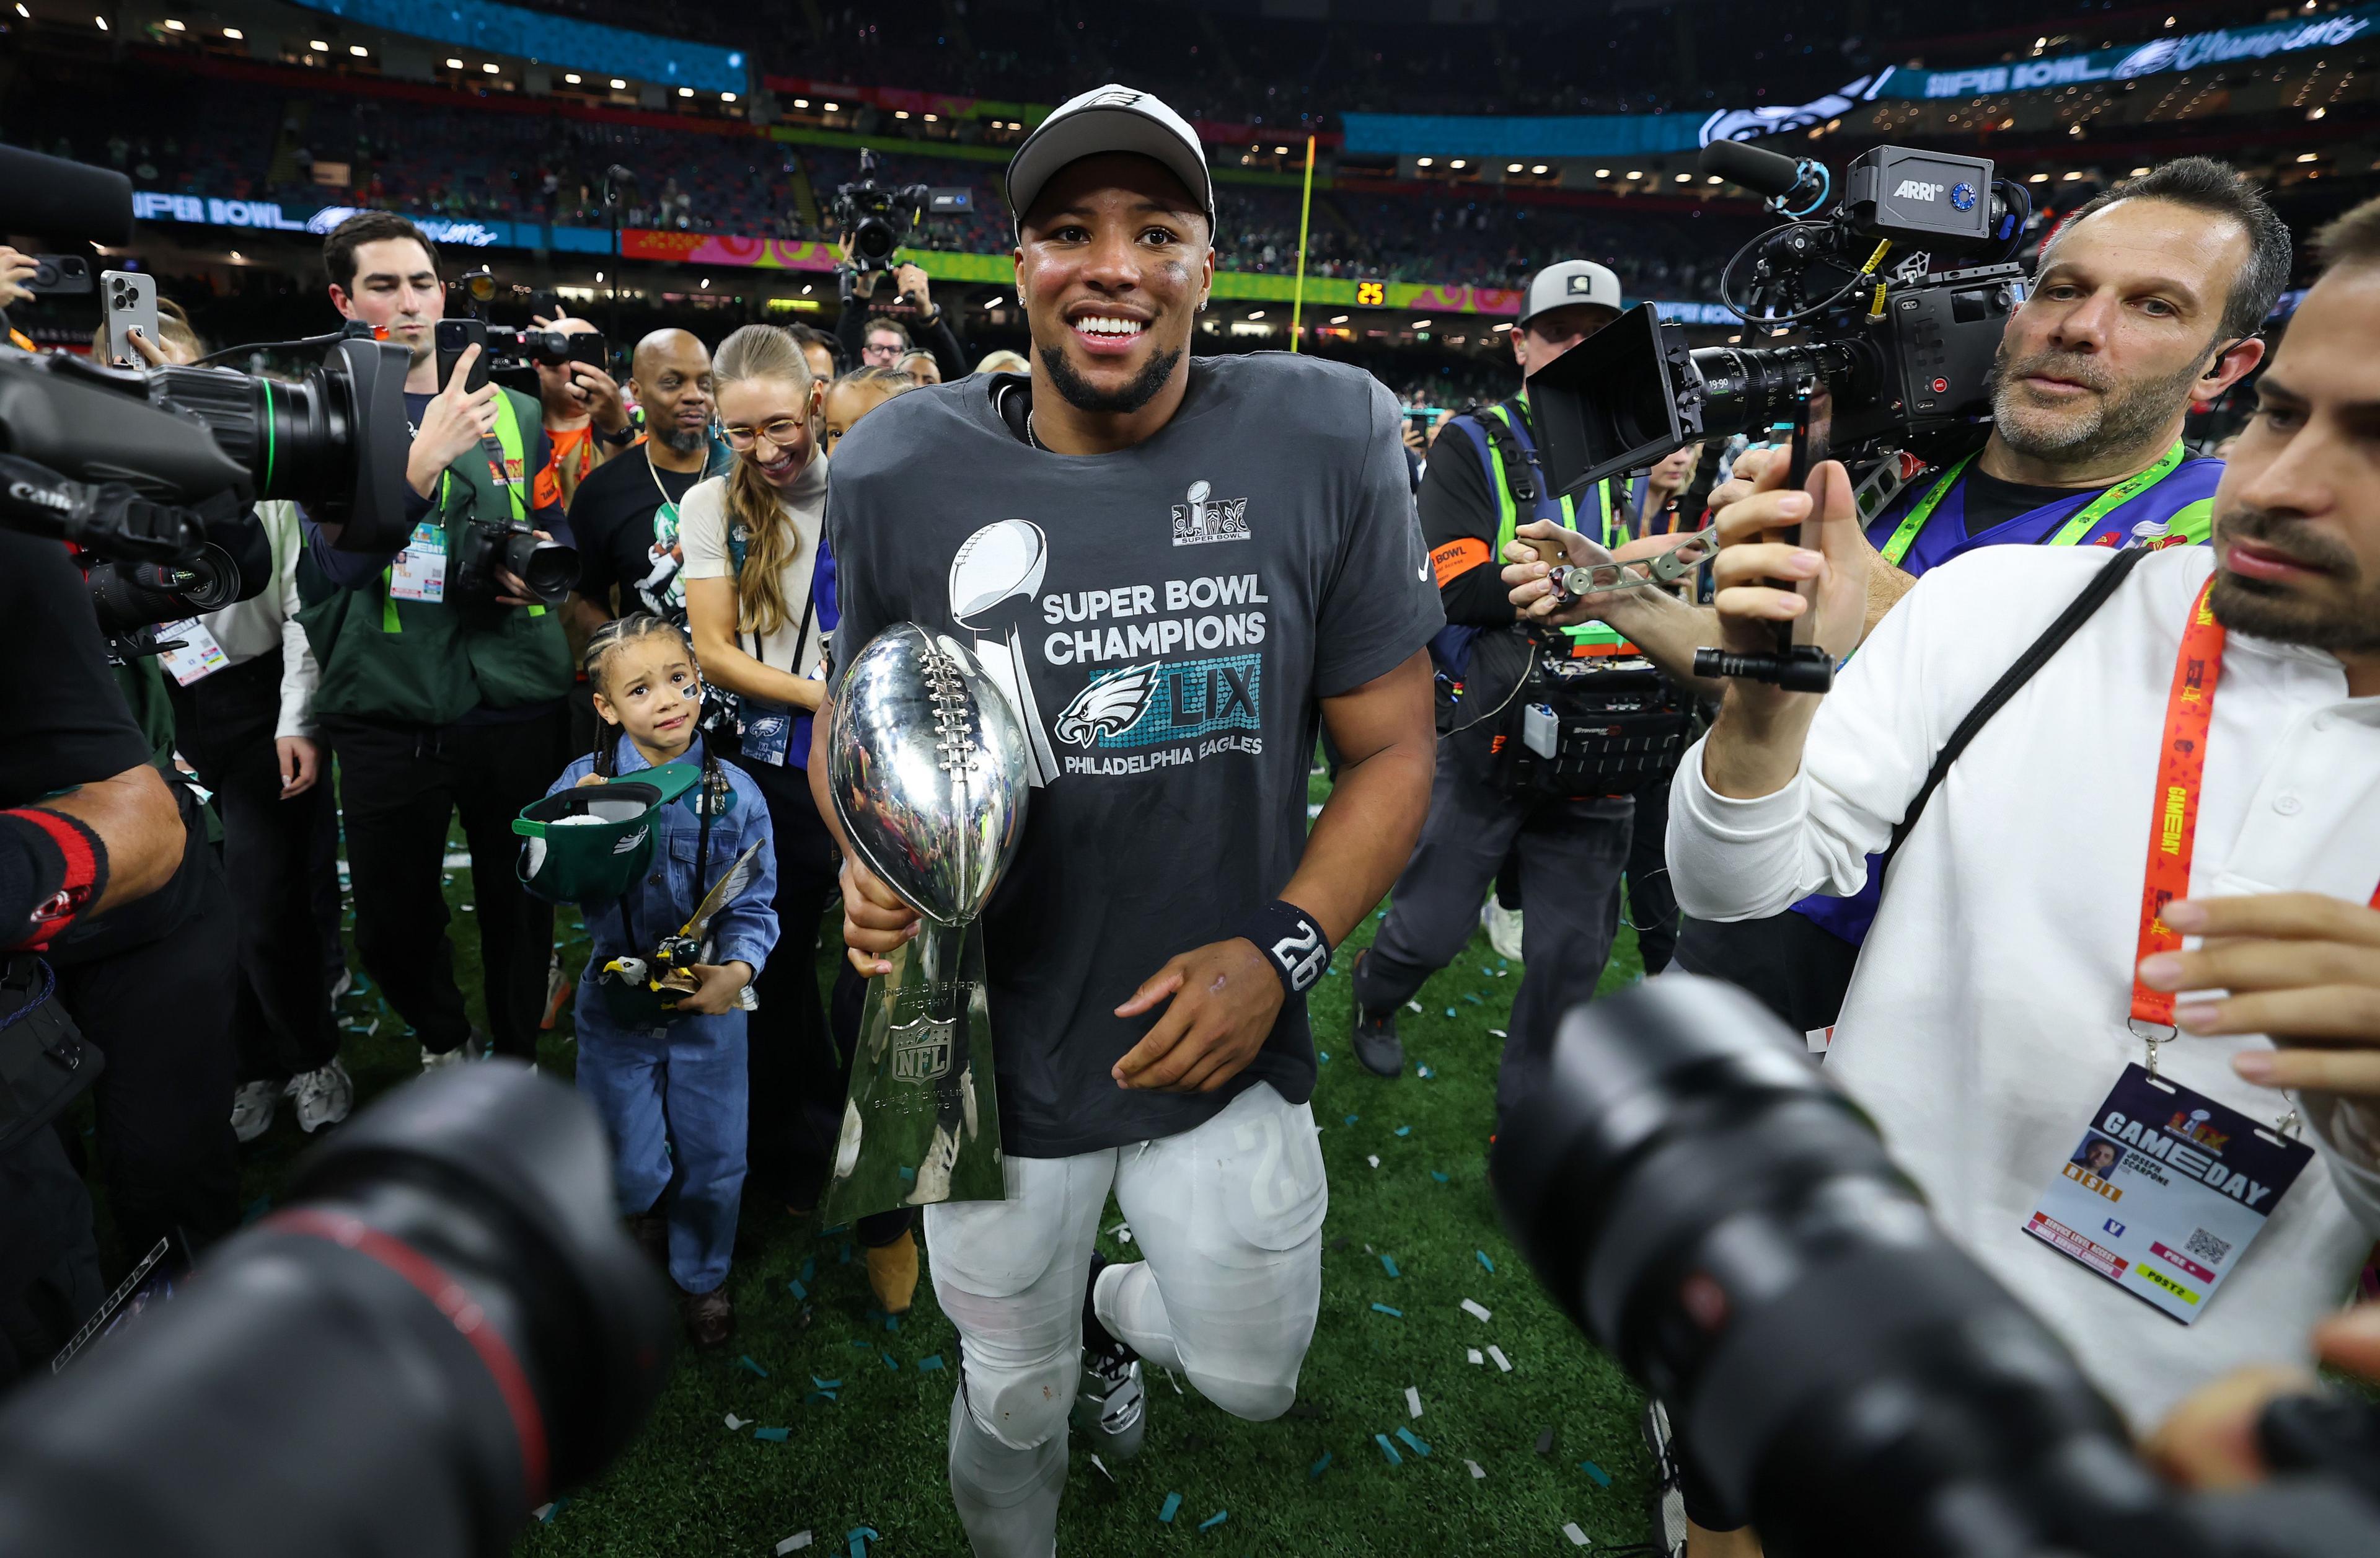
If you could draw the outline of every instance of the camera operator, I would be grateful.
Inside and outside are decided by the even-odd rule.
[[[524,493],[551,458],[537,401],[493,384],[466,388],[479,348],[468,346],[441,388],[433,333],[445,303],[434,249],[409,221],[381,212],[351,216],[324,240],[331,301],[343,316],[382,327],[413,355],[404,392],[414,435],[406,477],[413,542],[394,556],[335,551],[317,533],[299,577],[308,603],[302,617],[322,671],[314,713],[338,757],[358,953],[394,1007],[420,1035],[425,1067],[457,1063],[479,1046],[454,976],[440,867],[451,814],[459,811],[468,846],[490,1027],[498,1053],[533,1060],[552,936],[552,911],[518,886],[510,824],[521,808],[540,797],[561,764],[573,671],[560,615],[539,603],[521,577],[497,566],[492,601],[450,599],[451,561],[470,525],[500,526],[525,516],[541,540],[569,536],[558,506],[530,506]]]
[[[1769,914],[1806,893],[1859,889],[1874,852],[1906,834],[1837,1028],[1828,1068],[1869,1115],[1949,1230],[2069,1343],[2110,1402],[2144,1427],[2193,1388],[2241,1365],[2296,1361],[2305,1333],[2345,1293],[2374,1230],[2374,1145],[2319,1092],[2276,1089],[2368,1078],[2369,1061],[2330,1052],[2380,1049],[2372,1012],[2374,918],[2318,904],[2380,905],[2380,480],[2370,420],[2380,395],[2380,203],[2367,203],[2321,235],[2325,265],[2260,384],[2261,403],[2214,496],[2211,548],[1982,547],[1931,573],[1877,626],[1824,697],[1730,679],[1715,726],[1677,775],[1670,844],[1687,909],[1714,919]],[[1812,613],[1818,644],[1847,655],[1868,616],[1871,559],[1840,465],[1821,464],[1806,493],[1780,490],[1785,460],[1750,456],[1717,499],[1740,534],[1715,562],[1718,622],[1729,648],[1769,648],[1777,625]],[[2170,267],[2164,285],[2133,295],[2165,302],[2202,372],[2232,334],[2188,276],[2208,242],[2182,227],[2142,250]],[[2088,1129],[2127,1148],[2107,1179],[2069,1162]],[[2048,298],[2087,291],[2063,239],[2050,254]],[[1824,523],[1818,553],[1787,542],[1815,505]],[[2067,782],[2060,805],[2038,803],[2045,773]],[[2287,1139],[2301,1112],[2324,1150]],[[2009,690],[2011,661],[2039,673]],[[1813,581],[1809,601],[1774,581]]]
[[[1993,545],[2115,547],[2143,542],[2204,541],[2220,462],[2186,457],[2180,435],[2188,410],[2222,396],[2264,357],[2256,333],[2288,278],[2289,234],[2260,196],[2224,164],[2187,157],[2114,188],[2082,205],[2045,248],[2031,292],[2009,323],[1995,365],[1992,432],[1978,453],[1921,478],[1868,525],[1868,628],[1929,566]],[[1742,983],[1799,1030],[1831,1027],[1876,905],[1874,882],[1861,895],[1815,897],[1784,913],[1735,925],[1688,919],[1677,953],[1681,967]],[[1639,590],[1547,616],[1557,622],[1598,615],[1681,676],[1690,672],[1694,646],[1712,642],[1709,614]]]
[[[894,367],[908,351],[920,347],[931,351],[945,381],[966,375],[965,355],[945,311],[933,302],[928,273],[915,262],[902,262],[893,274],[896,301],[871,314],[869,309],[881,274],[865,270],[855,274],[852,281],[853,306],[845,306],[837,323],[837,336],[844,359],[856,365]],[[848,239],[844,243],[844,263],[852,263]]]
[[[616,383],[605,369],[576,360],[558,365],[540,362],[535,365],[549,457],[536,474],[535,505],[567,508],[581,482],[600,465],[634,442],[637,434]],[[589,322],[563,315],[557,307],[555,319],[532,315],[534,326],[567,335],[596,333]]]
[[[1531,278],[1511,341],[1525,383],[1519,395],[1451,419],[1438,432],[1417,496],[1422,528],[1450,626],[1432,643],[1444,703],[1457,686],[1438,745],[1429,818],[1390,897],[1388,918],[1354,967],[1354,1046],[1362,1064],[1380,1077],[1398,1077],[1404,1061],[1395,1014],[1432,974],[1457,955],[1479,920],[1484,896],[1517,840],[1528,951],[1505,1053],[1513,1061],[1527,1052],[1526,1036],[1548,1029],[1561,1012],[1590,998],[1617,932],[1621,882],[1634,804],[1625,797],[1516,794],[1500,780],[1498,700],[1524,676],[1537,650],[1531,626],[1519,622],[1490,561],[1527,518],[1586,530],[1606,546],[1621,541],[1609,482],[1581,501],[1551,493],[1539,468],[1526,379],[1619,315],[1619,279],[1603,265],[1572,260],[1545,268]],[[1512,1063],[1499,1070],[1500,1114],[1522,1081]],[[1574,638],[1610,639],[1609,631],[1587,627]]]

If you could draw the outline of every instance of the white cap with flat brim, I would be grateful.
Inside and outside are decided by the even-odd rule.
[[[1523,306],[1514,323],[1524,328],[1538,313],[1567,306],[1586,305],[1606,308],[1616,315],[1623,310],[1621,282],[1613,272],[1601,264],[1585,261],[1569,261],[1554,263],[1536,273],[1526,286]]]
[[[1174,111],[1152,94],[1111,83],[1075,97],[1052,112],[1023,142],[1009,164],[1006,178],[1009,201],[1019,227],[1045,186],[1067,164],[1087,157],[1115,152],[1134,153],[1151,157],[1175,175],[1208,220],[1211,243],[1215,207],[1211,180],[1204,152],[1194,128]]]

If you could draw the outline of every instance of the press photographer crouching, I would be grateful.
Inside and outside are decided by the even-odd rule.
[[[409,543],[395,554],[336,550],[318,527],[300,573],[304,624],[322,672],[314,707],[322,733],[339,756],[358,952],[398,1014],[420,1034],[425,1067],[455,1063],[481,1049],[455,980],[440,867],[451,813],[459,811],[473,863],[475,908],[494,1050],[508,1056],[533,1059],[552,940],[552,910],[522,891],[514,874],[513,817],[540,795],[564,761],[572,664],[558,608],[576,576],[576,553],[548,553],[539,544],[570,538],[559,506],[532,506],[531,480],[551,462],[538,400],[486,383],[480,347],[442,351],[436,330],[446,305],[434,247],[404,218],[374,212],[347,219],[324,242],[331,301],[343,316],[379,327],[411,354],[404,397],[413,438],[405,473]]]
[[[2261,382],[2261,405],[2215,492],[2211,548],[1983,547],[1934,571],[1883,619],[1823,697],[1730,679],[1716,724],[1678,773],[1669,843],[1679,893],[1689,912],[1717,920],[1768,914],[1811,892],[1854,893],[1884,850],[1884,889],[1871,938],[1852,976],[1826,1069],[1871,1119],[1952,1238],[2018,1296],[2135,1428],[2230,1369],[2302,1360],[2302,1337],[2345,1296],[2380,1224],[2380,1162],[2362,1102],[2350,1115],[2333,1095],[2380,1043],[2380,469],[2368,421],[2380,395],[2380,202],[2368,202],[2320,235],[2325,265]],[[1755,652],[1806,611],[1828,654],[1848,655],[1868,614],[1871,559],[1840,465],[1819,465],[1807,493],[1781,490],[1784,460],[1751,456],[1748,484],[1714,495],[1738,535],[1714,564],[1725,647]],[[1814,507],[1822,520],[1817,552],[1787,542]],[[2038,802],[2044,774],[2065,781],[2059,804]],[[1773,581],[1815,581],[1809,603]]]

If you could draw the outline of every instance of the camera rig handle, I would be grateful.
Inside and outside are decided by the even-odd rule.
[[[1697,648],[1694,666],[1696,676],[1712,678],[1731,677],[1766,682],[1787,691],[1823,693],[1830,689],[1836,666],[1821,645],[1799,645],[1770,653],[1739,654],[1714,648]]]
[[[113,559],[169,564],[195,558],[205,541],[200,516],[192,509],[150,501],[124,482],[86,483],[67,480],[51,469],[18,456],[0,455],[0,527],[41,537],[66,540],[85,550]]]

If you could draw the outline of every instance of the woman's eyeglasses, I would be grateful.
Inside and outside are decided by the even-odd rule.
[[[788,447],[806,431],[806,425],[802,420],[791,416],[771,420],[757,430],[748,426],[724,425],[721,431],[729,447],[737,453],[749,452],[762,437],[781,450]]]

